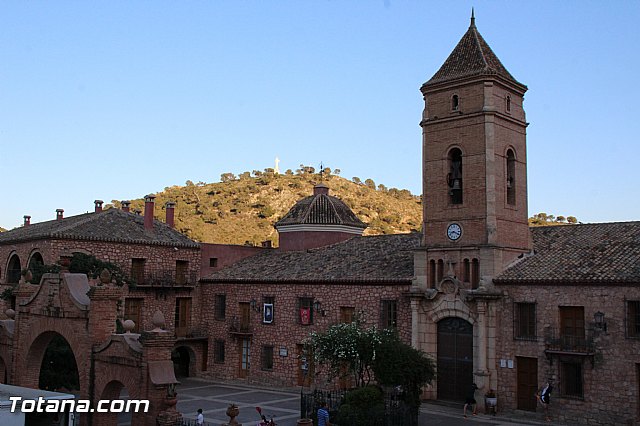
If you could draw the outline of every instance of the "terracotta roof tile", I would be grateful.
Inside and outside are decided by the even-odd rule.
[[[430,80],[424,83],[423,87],[435,84],[478,75],[493,75],[498,76],[522,86],[505,68],[478,31],[472,17],[472,24],[441,67]]]
[[[640,283],[640,222],[609,223],[574,225],[531,228],[534,246],[534,254],[525,257],[494,279],[497,284],[543,283],[626,283],[631,282]]]
[[[154,220],[154,231],[150,232],[144,228],[144,217],[114,208],[95,213],[89,213],[67,217],[63,219],[30,224],[0,234],[0,244],[4,244],[41,239],[75,239],[157,245],[168,245],[197,248],[198,244],[179,232],[160,221]]]
[[[413,250],[419,246],[421,237],[420,233],[356,237],[330,246],[304,251],[292,251],[282,252],[277,250],[267,251],[245,259],[204,279],[205,282],[393,282],[410,283],[414,275],[413,266]]]
[[[350,226],[364,229],[368,226],[361,221],[343,201],[335,197],[324,194],[317,194],[305,198],[297,202],[282,219],[275,224],[276,227],[291,225],[304,224],[341,225]]]

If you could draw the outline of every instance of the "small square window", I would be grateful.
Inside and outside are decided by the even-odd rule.
[[[210,258],[209,261],[209,266],[212,267],[217,267],[218,263],[218,258]]]

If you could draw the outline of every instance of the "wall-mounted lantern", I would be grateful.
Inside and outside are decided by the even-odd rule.
[[[594,320],[595,328],[606,332],[607,330],[607,325],[604,318],[605,318],[605,314],[603,312],[599,311],[594,314]]]

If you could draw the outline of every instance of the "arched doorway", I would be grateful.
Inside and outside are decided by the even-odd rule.
[[[52,332],[48,332],[36,339],[34,346],[39,338],[48,338],[48,342],[45,349],[41,364],[38,388],[52,391],[75,392],[80,391],[79,375],[75,357],[72,349],[66,339],[59,334]]]
[[[18,255],[14,253],[10,258],[8,263],[6,275],[7,280],[7,284],[15,284],[19,282],[21,274],[21,266],[20,259]]]
[[[178,377],[187,377],[191,376],[191,369],[192,365],[194,365],[192,357],[192,351],[187,346],[181,346],[173,350],[171,355],[174,366],[174,374]]]
[[[133,424],[132,421],[133,413],[130,411],[123,410],[119,413],[111,412],[100,413],[94,415],[93,423],[99,425],[108,425],[129,426]],[[113,380],[106,385],[100,399],[113,401],[115,400],[128,401],[130,398],[130,393],[123,383],[117,380]]]
[[[438,378],[437,385],[438,399],[447,400],[464,401],[465,396],[473,381],[473,326],[466,320],[454,317],[449,317],[438,322],[437,353],[437,368]]]

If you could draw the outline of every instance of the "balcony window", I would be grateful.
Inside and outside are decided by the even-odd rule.
[[[299,313],[298,315],[299,323],[303,325],[309,325],[313,324],[313,301],[314,301],[312,297],[302,297],[297,300],[299,301],[298,305],[298,309]]]
[[[191,312],[191,298],[176,298],[175,313],[175,330],[176,336],[183,337],[187,335],[190,324]]]
[[[188,278],[187,278],[189,262],[181,260],[176,260],[176,273],[175,282],[179,285],[183,285],[188,283]]]
[[[146,259],[140,258],[133,258],[132,260],[131,273],[131,277],[135,283],[140,285],[145,283],[145,263]]]

